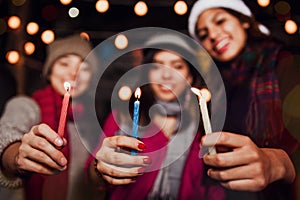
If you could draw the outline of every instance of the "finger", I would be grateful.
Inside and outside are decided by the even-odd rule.
[[[258,174],[260,174],[261,170],[250,166],[249,165],[246,165],[242,166],[225,169],[214,169],[212,168],[208,169],[207,174],[212,178],[221,181],[228,181],[246,179],[254,179],[258,177]]]
[[[103,144],[107,146],[108,147],[114,148],[117,147],[127,148],[134,149],[139,151],[143,151],[146,148],[144,143],[137,139],[132,137],[124,136],[112,136],[114,137],[105,138],[103,142]]]
[[[213,146],[215,145],[220,146],[224,146],[234,148],[242,147],[243,146],[253,143],[249,137],[237,134],[226,132],[216,132],[214,133],[208,134],[202,137],[201,141],[201,145],[206,146]]]
[[[109,164],[104,162],[98,161],[97,169],[103,174],[108,175],[112,177],[135,177],[141,174],[145,171],[145,168],[141,167],[123,167]]]
[[[18,167],[19,171],[28,171],[42,174],[47,175],[53,175],[58,173],[66,169],[66,167],[62,168],[59,170],[47,167],[47,166],[37,162],[35,162],[29,159],[19,158],[17,158],[16,161],[16,163]]]
[[[232,190],[244,191],[255,192],[263,190],[266,186],[263,182],[259,183],[258,182],[251,179],[240,179],[242,180],[237,180],[225,182],[222,182],[221,185],[226,188]]]
[[[109,152],[100,154],[99,156],[97,155],[95,156],[101,160],[111,164],[118,165],[147,165],[151,163],[151,159],[149,157],[145,156],[134,156],[129,154],[117,152],[113,150],[110,149]]]
[[[57,151],[57,154],[61,154],[61,156],[60,163],[56,161],[47,154],[44,152],[34,148],[32,148],[28,145],[21,145],[19,149],[19,157],[21,160],[30,160],[34,162],[46,165],[48,167],[59,170],[63,170],[66,166],[67,162],[66,159],[62,153],[54,148],[55,151]]]
[[[47,139],[50,143],[54,144],[57,148],[64,146],[65,144],[64,140],[53,130],[46,124],[39,124],[41,125],[34,126],[32,130],[32,132],[36,135],[42,136],[43,137]]]
[[[115,185],[122,185],[129,184],[135,181],[135,178],[119,178],[111,177],[107,175],[103,175],[103,178],[109,183]]]
[[[50,164],[55,163],[56,165],[59,164],[60,166],[64,166],[68,163],[65,157],[62,152],[57,149],[52,145],[44,138],[40,137],[36,137],[30,141],[26,142],[28,140],[27,137],[31,137],[25,134],[22,139],[22,143],[19,149],[20,154],[21,154],[25,157],[31,157],[29,158],[38,162],[41,162],[45,164]]]
[[[246,149],[236,149],[233,151],[211,155],[209,154],[203,156],[203,160],[205,164],[216,167],[222,168],[227,167],[231,167],[245,165],[249,164],[251,162],[255,162],[259,159],[259,155],[257,151],[255,150],[248,149],[244,148]]]

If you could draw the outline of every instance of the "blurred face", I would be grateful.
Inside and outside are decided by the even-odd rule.
[[[88,87],[91,79],[92,73],[88,64],[83,62],[82,58],[81,57],[77,55],[70,54],[56,60],[53,66],[51,73],[49,77],[51,84],[56,91],[60,94],[63,95],[66,91],[64,87],[64,82],[68,81],[71,85],[71,90],[70,92],[73,97],[75,97],[83,93]]]
[[[174,53],[167,51],[159,51],[154,55],[153,62],[158,64],[150,69],[149,74],[149,79],[151,87],[156,97],[164,101],[171,101],[176,99],[183,92],[187,85],[192,83],[192,77],[188,66],[186,62],[178,55]]]
[[[196,31],[197,35],[203,46],[208,52],[211,56],[217,60],[224,62],[229,61],[236,57],[244,47],[246,43],[247,38],[247,34],[246,29],[250,27],[248,23],[241,23],[238,18],[237,18],[225,10],[220,8],[213,8],[205,11],[199,16],[196,25]]]

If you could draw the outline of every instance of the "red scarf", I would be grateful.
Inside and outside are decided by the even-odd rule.
[[[65,200],[67,196],[68,180],[68,169],[56,175],[48,176],[37,174],[33,174],[25,185],[26,199],[30,200],[34,200],[47,199]],[[57,131],[61,108],[62,100],[62,96],[57,93],[51,86],[50,86],[38,91],[33,94],[33,99],[39,104],[41,111],[41,122],[49,125],[53,130]],[[62,151],[70,164],[70,160],[69,149],[70,147],[68,141],[67,146],[62,149]],[[73,120],[71,106],[69,106],[67,117],[67,121],[69,120]],[[64,136],[67,141],[69,137],[69,133],[66,125],[65,127]]]

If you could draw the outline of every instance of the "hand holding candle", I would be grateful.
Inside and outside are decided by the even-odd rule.
[[[199,100],[199,104],[201,112],[203,123],[205,131],[205,135],[206,134],[212,133],[212,130],[207,107],[206,100],[199,89],[192,87],[191,89],[193,93],[197,95]],[[216,154],[216,152],[215,147],[211,146],[213,147],[209,147],[209,153],[212,154]]]
[[[66,90],[66,92],[63,99],[62,103],[62,107],[60,117],[58,129],[58,134],[61,136],[59,137],[63,137],[64,133],[65,126],[66,122],[66,117],[68,109],[68,107],[70,96],[70,87],[71,87],[69,82],[65,82],[64,85],[64,86]]]
[[[135,102],[134,101],[133,116],[133,122],[132,133],[132,137],[137,138],[138,138],[138,132],[139,116],[139,110],[140,104],[139,99],[141,95],[141,89],[138,87],[135,92],[135,98],[137,98]],[[137,155],[137,152],[134,150],[132,150],[131,154],[133,155]]]

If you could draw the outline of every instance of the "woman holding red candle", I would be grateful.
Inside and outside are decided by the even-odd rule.
[[[92,74],[95,72],[97,63],[95,58],[91,55],[85,60],[86,56],[92,51],[91,44],[85,39],[76,34],[68,37],[56,40],[48,46],[47,58],[43,70],[43,74],[49,84],[45,87],[35,92],[31,98],[27,97],[15,97],[7,104],[5,112],[0,122],[1,140],[0,150],[1,156],[1,184],[7,187],[16,188],[24,184],[26,199],[57,199],[61,200],[70,199],[87,199],[91,193],[84,181],[84,160],[88,157],[88,152],[82,144],[76,130],[73,120],[73,112],[81,112],[84,117],[84,108],[77,106],[74,98],[82,98],[88,95],[87,90],[92,79]],[[71,88],[67,92],[64,86],[65,81],[69,83]],[[58,130],[59,121],[65,123],[60,126],[62,135],[59,135]],[[69,101],[71,101],[69,94],[72,98],[73,102],[72,107]],[[61,113],[62,105],[65,109]],[[65,94],[65,101],[62,100]]]
[[[202,146],[210,145],[211,137],[218,138],[214,141],[217,146],[228,147],[227,151],[213,155],[204,156],[204,162],[212,168],[207,171],[209,176],[221,182],[224,187],[228,189],[228,199],[300,199],[293,197],[292,184],[295,179],[295,169],[290,157],[295,151],[299,143],[299,117],[297,109],[299,105],[299,67],[299,55],[285,47],[282,43],[271,37],[268,29],[256,20],[247,5],[248,1],[236,0],[197,0],[194,5],[190,14],[188,27],[190,35],[200,43],[213,58],[223,78],[227,95],[227,115],[222,133],[214,133],[203,138]]]
[[[189,46],[183,34],[169,34],[159,33],[148,40],[147,45],[157,45],[163,49],[144,49],[144,64],[151,64],[141,70],[140,84],[141,94],[139,99],[140,109],[140,126],[137,138],[131,136],[132,123],[131,118],[120,110],[116,110],[109,116],[104,125],[104,133],[95,155],[88,160],[90,179],[101,189],[106,186],[107,198],[111,199],[224,199],[224,192],[222,187],[206,176],[205,167],[199,154],[200,130],[202,126],[199,126],[199,108],[196,96],[191,93],[190,89],[191,85],[199,88],[202,82],[198,71],[180,54],[184,52],[191,58],[195,58],[193,51]],[[133,94],[129,104],[131,112],[135,99]],[[131,150],[135,150],[137,155],[130,154]],[[165,50],[164,46],[170,48]],[[146,85],[141,84],[146,81]]]

